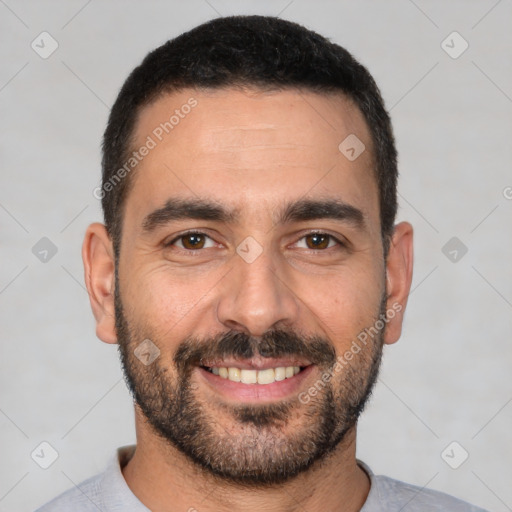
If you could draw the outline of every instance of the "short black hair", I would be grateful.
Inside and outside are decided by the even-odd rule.
[[[379,190],[380,222],[385,255],[392,235],[397,208],[397,156],[391,122],[378,88],[370,73],[347,50],[301,25],[275,17],[251,15],[216,18],[170,40],[147,55],[139,66],[133,70],[123,85],[111,110],[103,141],[102,176],[101,197],[105,223],[117,257],[120,245],[124,206],[133,176],[119,172],[129,159],[138,115],[142,108],[162,95],[188,88],[214,88],[241,87],[275,90],[297,89],[322,93],[340,92],[355,103],[364,116],[372,137],[374,170]]]

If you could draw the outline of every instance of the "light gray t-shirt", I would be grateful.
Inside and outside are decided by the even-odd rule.
[[[143,505],[131,491],[124,478],[121,469],[129,461],[136,446],[132,445],[119,448],[104,472],[88,479],[74,488],[67,491],[40,508],[36,512],[146,512],[150,510]],[[384,476],[376,475],[362,462],[358,461],[359,466],[366,471],[371,481],[371,487],[365,503],[360,512],[438,512],[442,511],[459,512],[486,512],[486,511],[443,493],[414,486]]]

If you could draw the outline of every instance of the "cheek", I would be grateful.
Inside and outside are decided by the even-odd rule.
[[[306,306],[315,317],[319,328],[323,330],[335,346],[337,352],[343,352],[359,334],[374,323],[379,314],[384,286],[384,280],[378,268],[358,272],[353,269],[343,268],[339,271],[319,281],[306,278],[299,288],[310,292],[306,295],[302,294],[301,299]]]
[[[174,271],[164,264],[156,264],[132,269],[123,287],[123,303],[135,323],[146,331],[150,331],[158,339],[162,341],[169,339],[181,339],[191,333],[198,314],[205,306],[214,294],[215,284],[219,279],[215,272],[196,275],[192,272],[184,273]]]

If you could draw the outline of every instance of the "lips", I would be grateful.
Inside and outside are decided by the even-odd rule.
[[[238,401],[255,401],[281,399],[299,392],[304,382],[315,366],[308,361],[289,358],[277,359],[255,358],[249,360],[242,361],[230,360],[210,362],[201,364],[198,369],[201,376],[211,388],[228,399]]]
[[[297,374],[303,369],[311,364],[309,361],[289,357],[269,359],[258,356],[249,360],[239,361],[230,359],[203,363],[201,367],[213,374],[233,382],[240,382],[244,384],[269,384],[282,381],[290,378]]]

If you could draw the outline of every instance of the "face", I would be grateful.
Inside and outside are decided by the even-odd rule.
[[[229,90],[206,91],[187,90],[160,98],[142,111],[137,123],[135,148],[152,146],[137,166],[125,207],[120,255],[116,265],[115,300],[115,329],[127,382],[153,433],[211,473],[233,481],[259,485],[282,482],[310,468],[314,462],[332,452],[355,425],[377,375],[386,326],[397,332],[398,312],[387,277],[380,232],[378,192],[372,168],[371,138],[360,111],[343,97],[291,91],[269,93]],[[348,159],[337,146],[353,133],[367,148],[355,159]],[[165,131],[162,126],[177,109],[179,120]],[[393,305],[394,318],[382,320]]]

